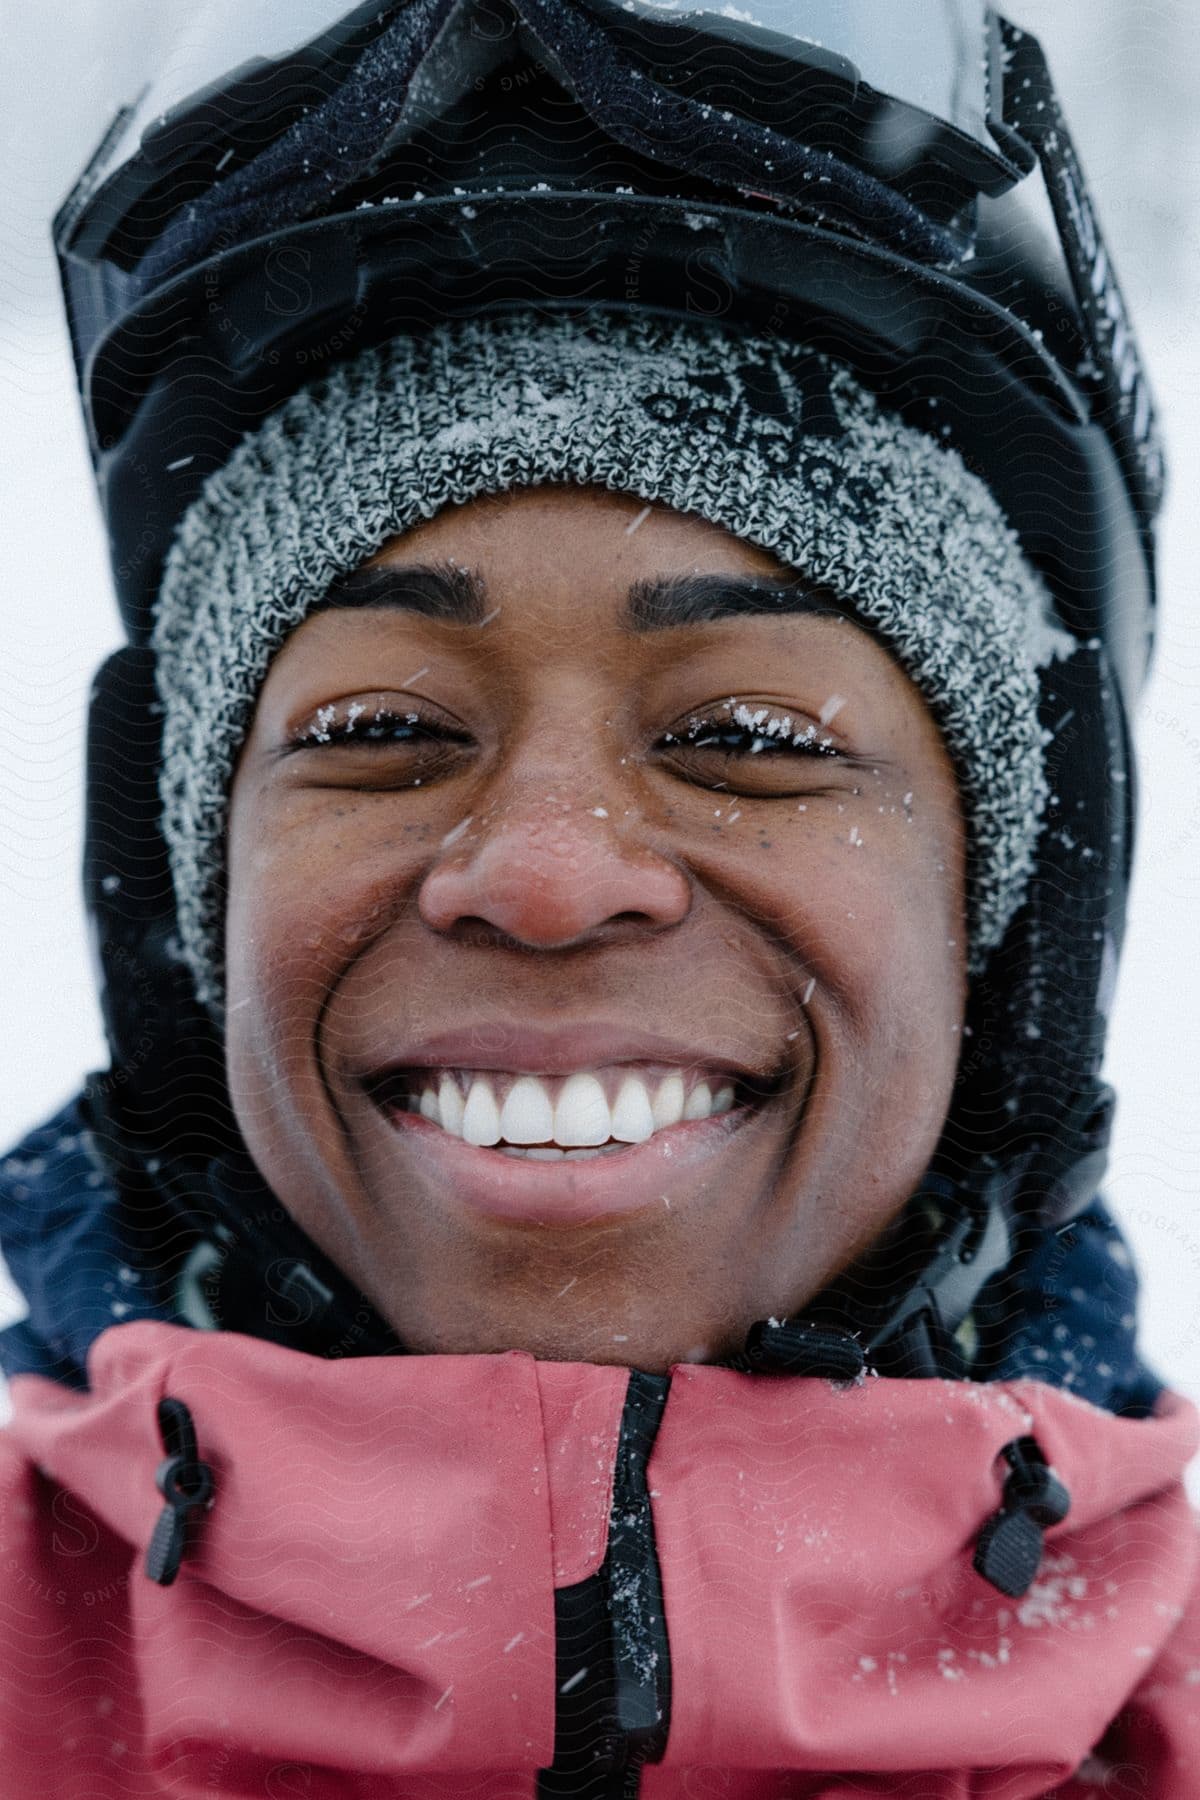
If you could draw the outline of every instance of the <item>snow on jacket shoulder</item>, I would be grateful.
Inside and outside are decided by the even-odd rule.
[[[871,1379],[854,1387],[690,1365],[673,1369],[644,1477],[667,1632],[653,1684],[669,1724],[662,1759],[607,1786],[583,1774],[548,1777],[567,1692],[590,1690],[586,1621],[576,1642],[563,1624],[638,1521],[621,1469],[632,1409],[648,1379],[618,1368],[540,1362],[525,1354],[323,1360],[241,1336],[137,1320],[108,1328],[92,1346],[87,1394],[31,1374],[13,1381],[14,1420],[0,1438],[0,1794],[48,1799],[305,1795],[317,1800],[635,1793],[652,1800],[828,1800],[891,1794],[922,1800],[1089,1800],[1103,1792],[1176,1800],[1200,1792],[1200,1619],[1193,1601],[1198,1541],[1180,1478],[1198,1438],[1192,1407],[1166,1394],[1150,1420],[1121,1419],[1035,1381],[987,1384]],[[1005,1444],[1032,1435],[1072,1495],[1069,1516],[1048,1531],[1038,1578],[1022,1599],[1005,1599],[972,1568],[974,1542],[1001,1500]],[[164,1503],[154,1478],[163,1456],[156,1406],[167,1395],[187,1405],[216,1485],[173,1586],[149,1580],[144,1560]],[[609,1596],[635,1622],[648,1603],[635,1558]]]

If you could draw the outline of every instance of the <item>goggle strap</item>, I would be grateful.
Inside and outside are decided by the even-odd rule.
[[[1130,312],[1117,279],[1073,140],[1066,124],[1043,49],[1034,35],[1000,18],[1005,69],[1003,122],[1028,142],[1037,154],[1095,369],[1074,371],[1081,386],[1091,388],[1139,492],[1141,511],[1152,521],[1162,501],[1165,478],[1165,456],[1153,395],[1132,326]]]

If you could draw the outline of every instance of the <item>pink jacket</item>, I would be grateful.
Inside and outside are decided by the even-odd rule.
[[[648,1800],[1021,1800],[1034,1796],[1178,1800],[1200,1795],[1200,1612],[1193,1603],[1198,1540],[1179,1476],[1198,1442],[1194,1410],[1169,1396],[1151,1421],[1120,1420],[1044,1385],[870,1379],[856,1386],[687,1365],[675,1368],[646,1474],[669,1646],[669,1727],[664,1756],[617,1788],[538,1787],[554,1755],[559,1690],[581,1681],[556,1621],[556,1594],[594,1577],[622,1520],[610,1517],[628,1370],[507,1355],[325,1361],[236,1335],[141,1322],[112,1327],[94,1345],[87,1396],[30,1375],[13,1381],[14,1419],[0,1441],[0,1786],[4,1800],[204,1800],[296,1795],[311,1800],[511,1800],[544,1792],[637,1792]],[[1048,1532],[1039,1576],[1023,1599],[1006,1599],[972,1569],[974,1540],[1001,1500],[1004,1444],[1031,1434],[1072,1494],[1070,1515]],[[156,1404],[166,1394],[187,1403],[216,1488],[173,1586],[148,1580],[144,1557],[163,1507]]]

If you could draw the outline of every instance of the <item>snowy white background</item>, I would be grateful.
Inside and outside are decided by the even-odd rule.
[[[0,0],[0,945],[0,1153],[75,1091],[84,1072],[108,1064],[93,986],[80,888],[84,714],[89,677],[121,639],[76,403],[48,233],[50,216],[118,105],[138,92],[146,73],[170,61],[178,25],[196,17],[196,0],[67,0],[54,10]],[[1121,1096],[1107,1193],[1130,1235],[1144,1280],[1144,1348],[1171,1381],[1200,1400],[1200,925],[1200,475],[1200,11],[1187,0],[1021,0],[1009,10],[1045,42],[1138,326],[1166,421],[1174,478],[1165,524],[1162,626],[1155,672],[1136,727],[1144,785],[1138,871],[1105,1072]],[[271,20],[286,40],[295,14],[289,0],[276,0]]]

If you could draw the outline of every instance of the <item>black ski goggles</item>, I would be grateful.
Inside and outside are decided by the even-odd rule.
[[[1071,370],[1122,455],[1137,513],[1148,522],[1162,497],[1163,465],[1155,411],[1129,319],[1040,46],[979,0],[888,0],[759,0],[716,8],[685,0],[421,0],[345,10],[330,0],[237,0],[204,8],[173,49],[169,71],[119,114],[55,225],[79,368],[116,320],[151,292],[227,248],[363,202],[364,184],[412,140],[438,133],[490,79],[514,86],[544,68],[622,150],[668,180],[700,179],[709,193],[820,222],[927,266],[970,274],[979,204],[1044,182],[1027,204],[1053,213],[1064,299],[1079,315],[1089,354]]]
[[[799,144],[845,154],[903,195],[924,186],[931,247],[945,248],[937,228],[968,242],[968,220],[953,217],[977,193],[1002,193],[1032,167],[1028,149],[1010,138],[1002,118],[1004,48],[998,19],[980,0],[891,0],[886,10],[869,0],[758,0],[753,9],[656,0],[515,0],[511,8],[484,4],[370,5],[349,11],[335,0],[290,0],[285,14],[278,0],[230,6],[213,2],[201,10],[173,49],[169,65],[116,120],[88,175],[89,199],[105,188],[107,224],[161,191],[166,176],[226,181],[294,123],[298,112],[327,103],[368,51],[394,52],[392,104],[375,115],[367,156],[382,159],[417,119],[449,105],[504,47],[524,38],[526,67],[541,56],[620,142],[638,135],[680,167],[710,163],[713,140],[734,117],[748,130],[745,173],[753,189],[782,201],[810,198],[794,190],[807,174],[787,151]],[[707,126],[695,142],[672,129],[690,122]],[[420,93],[408,93],[419,63]]]

